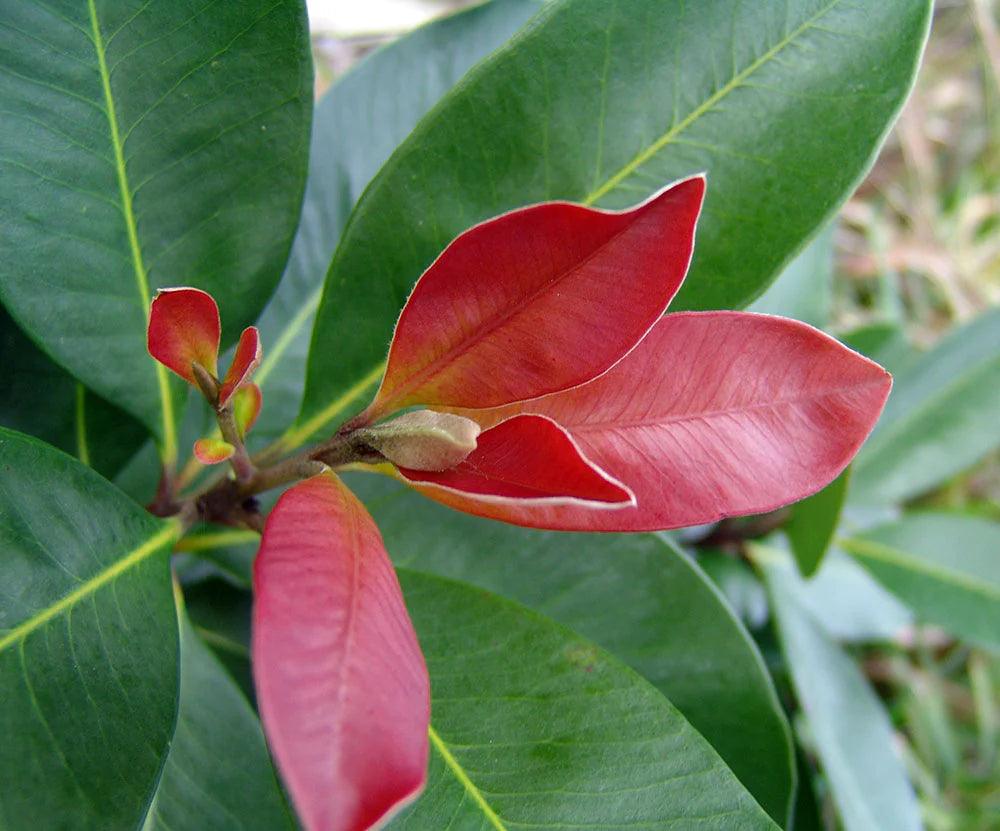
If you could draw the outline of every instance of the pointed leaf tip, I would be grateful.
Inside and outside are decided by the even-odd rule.
[[[370,420],[410,405],[484,408],[532,398],[581,384],[607,370],[638,343],[667,307],[683,281],[693,252],[694,233],[705,191],[705,177],[696,176],[671,185],[638,206],[624,211],[605,211],[563,202],[544,203],[516,210],[474,226],[454,240],[418,280],[397,322],[382,386],[366,414]]]
[[[263,724],[280,771],[307,831],[360,831],[374,826],[420,791],[426,781],[430,700],[428,673],[394,571],[373,520],[355,496],[330,472],[299,483],[283,495],[268,518],[254,567],[253,668]]]
[[[221,439],[209,437],[199,439],[194,443],[193,452],[197,460],[204,465],[215,465],[226,461],[235,454],[235,446]]]
[[[450,470],[438,472],[398,468],[403,479],[431,498],[468,512],[493,518],[504,519],[508,508],[515,506],[574,506],[584,511],[626,507],[636,504],[632,492],[588,459],[566,431],[548,417],[535,415],[520,415],[506,420],[481,433],[475,450],[462,462]]]
[[[197,363],[214,376],[216,376],[221,329],[218,306],[211,295],[199,289],[187,287],[160,289],[152,302],[147,330],[147,348],[152,357],[197,388],[198,384],[192,368],[193,363]]]
[[[259,365],[262,357],[262,351],[258,328],[251,326],[242,331],[232,362],[221,384],[219,395],[219,406],[223,407],[227,405],[235,393],[253,373]]]

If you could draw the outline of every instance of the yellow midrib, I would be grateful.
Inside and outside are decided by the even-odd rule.
[[[723,99],[737,88],[749,77],[773,59],[838,4],[842,0],[833,0],[747,66],[644,150],[635,156],[600,186],[585,196],[581,203],[591,205],[619,185]],[[288,431],[279,442],[282,450],[296,449],[312,435],[339,415],[364,387],[371,384],[370,377],[381,373],[386,365],[383,361],[372,373],[302,425]]]
[[[125,163],[123,145],[120,136],[114,99],[112,93],[103,40],[94,0],[87,0],[94,46],[96,52],[110,131],[124,219],[129,243],[134,273],[144,315],[148,321],[150,302],[150,293],[147,274],[143,261]],[[159,395],[161,400],[162,432],[161,454],[165,465],[172,468],[177,458],[177,445],[172,402],[166,368],[154,361]]]
[[[182,529],[178,521],[170,519],[160,531],[107,568],[85,581],[75,589],[53,604],[12,629],[0,638],[0,652],[14,643],[23,639],[32,632],[85,598],[161,549],[164,545],[180,536]]]
[[[452,754],[433,726],[428,726],[429,737],[435,749],[440,755],[451,772],[463,786],[469,796],[481,811],[496,831],[508,831],[500,818],[486,800],[484,796]]]

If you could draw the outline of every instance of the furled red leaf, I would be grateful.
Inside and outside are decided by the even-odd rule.
[[[195,386],[197,382],[192,370],[192,364],[196,362],[213,375],[217,375],[217,365],[221,326],[218,308],[211,295],[199,289],[183,287],[168,289],[161,289],[152,301],[147,331],[147,348],[152,357]]]
[[[198,461],[204,465],[214,465],[225,461],[232,457],[235,452],[235,446],[221,439],[210,437],[198,439],[194,444],[193,451]]]
[[[361,504],[331,472],[311,478],[284,493],[269,516],[255,564],[252,657],[260,711],[273,754],[307,831],[360,831],[368,828],[420,791],[426,779],[429,715],[429,683],[424,662],[395,574],[373,520]]]
[[[234,418],[241,436],[247,435],[254,425],[259,415],[262,404],[262,392],[256,384],[248,383],[243,385],[237,390],[232,399]]]
[[[736,312],[667,314],[633,352],[606,374],[584,386],[515,407],[467,414],[487,427],[519,409],[548,415],[566,428],[589,458],[636,493],[637,507],[605,512],[506,505],[493,508],[493,516],[516,524],[568,530],[638,531],[674,528],[711,522],[722,517],[765,512],[812,494],[834,479],[853,457],[877,420],[892,384],[888,372],[819,331],[792,319]],[[463,511],[478,512],[478,505],[469,496],[427,493]]]
[[[498,406],[560,390],[585,382],[609,368],[634,346],[662,314],[683,281],[692,253],[694,230],[705,190],[705,179],[699,175],[670,186],[637,207],[617,213],[560,202],[545,203],[513,211],[473,227],[454,240],[419,279],[397,322],[383,384],[365,416],[369,420],[414,404],[478,408]]]
[[[450,505],[450,496],[462,498],[468,494],[475,497],[461,508],[483,516],[503,518],[508,506],[521,504],[573,506],[586,513],[596,509],[618,508],[634,504],[632,493],[585,457],[568,433],[550,419],[535,415],[519,415],[501,422],[479,435],[476,448],[456,467],[442,472],[422,471],[400,468],[399,472],[405,481],[420,484],[422,493]]]
[[[259,333],[257,327],[251,326],[242,331],[232,362],[221,384],[219,395],[219,407],[225,406],[235,393],[254,371],[260,363],[262,355]]]

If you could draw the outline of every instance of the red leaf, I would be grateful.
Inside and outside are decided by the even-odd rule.
[[[419,792],[426,778],[430,702],[428,675],[394,570],[372,518],[352,493],[330,472],[300,483],[282,496],[268,518],[254,568],[253,667],[262,720],[273,754],[307,831],[359,831],[367,829]]]
[[[212,296],[198,289],[185,287],[160,290],[152,302],[147,331],[147,348],[152,357],[192,384],[198,386],[191,368],[195,361],[213,375],[217,375],[217,362],[221,328],[218,308]]]
[[[225,461],[232,457],[235,452],[235,446],[221,439],[209,437],[197,440],[193,447],[193,452],[197,460],[204,465],[214,465]]]
[[[548,418],[532,415],[521,415],[505,420],[479,435],[476,449],[462,462],[452,469],[440,472],[399,469],[405,481],[421,485],[420,490],[432,498],[451,504],[449,497],[473,495],[462,510],[500,519],[508,506],[522,504],[577,506],[578,510],[617,508],[634,504],[632,493],[587,459],[564,429]]]
[[[260,364],[262,353],[258,329],[252,326],[245,328],[240,337],[232,362],[220,387],[219,400],[219,406],[224,407],[235,393]]]
[[[724,517],[765,512],[800,499],[824,487],[846,467],[872,429],[888,396],[892,378],[882,368],[806,324],[783,318],[736,312],[667,314],[640,345],[611,371],[584,386],[521,405],[484,413],[466,413],[487,427],[519,409],[542,413],[564,425],[590,459],[635,491],[638,507],[608,512],[503,506],[503,520],[523,525],[566,530],[632,531],[665,529],[708,523]],[[462,510],[475,511],[475,504],[448,503]]]
[[[700,176],[676,183],[635,208],[620,212],[603,211],[566,203],[546,203],[510,212],[471,228],[451,243],[418,281],[397,322],[382,386],[362,419],[369,423],[383,415],[414,404],[477,408],[497,406],[565,389],[589,380],[610,367],[632,348],[660,317],[682,283],[692,254],[694,230],[704,194],[705,180]]]

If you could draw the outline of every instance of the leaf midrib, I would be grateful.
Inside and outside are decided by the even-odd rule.
[[[452,774],[464,788],[466,792],[492,826],[497,831],[507,831],[506,826],[464,769],[451,752],[433,726],[429,724],[428,733],[430,740],[436,751],[441,757]]]
[[[95,0],[87,0],[93,43],[97,59],[114,157],[115,167],[120,195],[123,219],[126,228],[134,274],[144,317],[148,320],[150,304],[150,293],[147,272],[144,266],[125,163],[123,142],[120,134],[116,109],[106,58],[106,52],[96,8]],[[161,454],[166,465],[173,465],[177,457],[177,440],[175,429],[172,402],[166,370],[160,363],[153,362],[161,405],[162,427]]]
[[[0,640],[0,653],[16,642],[21,641],[34,631],[80,602],[160,550],[164,545],[180,536],[182,529],[178,521],[170,520],[155,534],[137,547],[128,552],[109,566],[88,579],[75,589],[54,603],[8,631]]]
[[[663,135],[634,157],[600,186],[583,197],[582,204],[591,205],[616,187],[668,145],[757,71],[773,59],[838,5],[843,0],[833,0],[734,76],[723,86],[690,112],[686,117],[667,130]],[[306,422],[310,429],[307,434],[303,428],[289,431],[281,449],[288,450],[295,449],[312,435],[339,415],[358,394],[350,396],[344,395],[337,399]],[[362,384],[358,382],[351,390],[357,389]],[[373,369],[375,373],[384,362]]]

